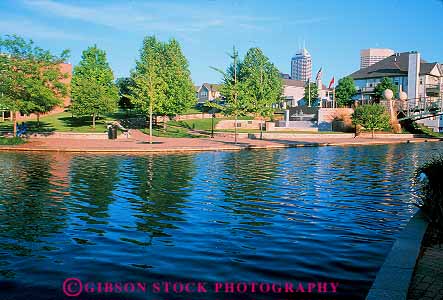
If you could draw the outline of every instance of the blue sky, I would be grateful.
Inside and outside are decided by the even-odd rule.
[[[0,34],[14,34],[33,39],[39,46],[58,52],[66,48],[71,50],[71,63],[78,63],[82,50],[94,44],[105,50],[116,77],[127,76],[133,67],[144,36],[155,35],[164,41],[174,36],[181,43],[183,51],[188,59],[194,83],[220,82],[219,74],[212,70],[210,66],[225,68],[229,61],[227,54],[235,44],[242,56],[250,47],[259,46],[282,72],[290,73],[290,59],[304,41],[313,58],[313,73],[323,66],[323,83],[328,82],[332,76],[339,78],[359,69],[359,49],[374,47],[391,48],[398,52],[418,50],[426,60],[443,62],[443,23],[441,19],[443,12],[443,0],[383,0],[361,1],[342,0],[336,1],[248,1],[211,0],[203,1],[110,1],[0,0]]]

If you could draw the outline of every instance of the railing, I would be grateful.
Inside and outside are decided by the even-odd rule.
[[[440,95],[441,91],[440,85],[436,84],[426,84],[425,87],[427,96],[428,95],[432,95],[436,96]]]
[[[362,87],[361,90],[361,92],[374,92],[375,87]]]
[[[424,98],[410,99],[404,101],[400,100],[395,100],[394,107],[397,112],[398,116],[404,115],[397,119],[400,121],[407,119],[416,120],[427,118],[433,116],[443,115],[443,98],[438,99],[428,97]]]

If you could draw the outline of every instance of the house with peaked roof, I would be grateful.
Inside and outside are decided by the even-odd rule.
[[[424,97],[440,97],[443,90],[443,69],[442,65],[436,62],[430,63],[420,58],[420,53],[414,52],[405,52],[403,53],[396,53],[366,68],[363,68],[349,75],[354,81],[358,91],[357,100],[364,102],[372,99],[374,94],[374,90],[378,83],[385,77],[390,78],[394,84],[398,86],[398,90],[405,91],[409,99],[415,102],[415,99],[420,99]]]
[[[283,92],[282,97],[283,103],[283,107],[293,107],[307,105],[307,101],[304,97],[305,87],[307,86],[307,82],[300,80],[287,79],[283,79]],[[320,83],[322,82],[317,82],[317,85],[320,84],[321,88],[319,86],[319,98],[322,99],[326,96],[326,86]]]
[[[198,100],[197,104],[202,104],[208,101],[212,101],[216,99],[220,99],[221,96],[219,91],[220,87],[220,85],[218,84],[204,83],[200,86],[196,86],[196,96]]]
[[[396,53],[366,68],[361,69],[349,75],[354,81],[358,91],[356,99],[364,103],[373,99],[375,86],[376,87],[384,77],[390,78],[394,84],[398,86],[398,90],[406,92],[408,104],[413,107],[416,107],[425,100],[431,103],[443,98],[443,68],[442,64],[435,62],[428,62],[420,58],[420,53],[416,52],[406,52],[402,53]],[[436,132],[443,132],[443,116],[432,116],[424,119],[416,120]]]

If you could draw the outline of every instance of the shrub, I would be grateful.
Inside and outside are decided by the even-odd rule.
[[[367,105],[363,105],[356,107],[352,116],[352,123],[357,126],[357,125],[361,126],[366,129],[372,131],[372,137],[374,137],[374,130],[380,130],[389,128],[390,124],[390,117],[387,112],[385,106],[378,104],[369,104]]]
[[[442,178],[443,170],[443,156],[441,153],[439,156],[435,156],[423,165],[418,168],[416,172],[416,177],[420,182],[421,193],[419,202],[419,206],[430,220],[430,224],[438,231],[438,238],[440,242],[443,240],[443,182]]]

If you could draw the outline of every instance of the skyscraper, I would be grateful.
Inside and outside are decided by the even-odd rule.
[[[306,81],[311,78],[312,74],[312,61],[310,53],[308,52],[306,48],[302,48],[298,53],[297,52],[293,58],[292,56],[291,63],[291,78],[295,80],[299,80]]]
[[[394,54],[394,51],[390,49],[376,48],[371,48],[367,49],[364,49],[360,51],[360,68],[362,69],[370,66]]]

